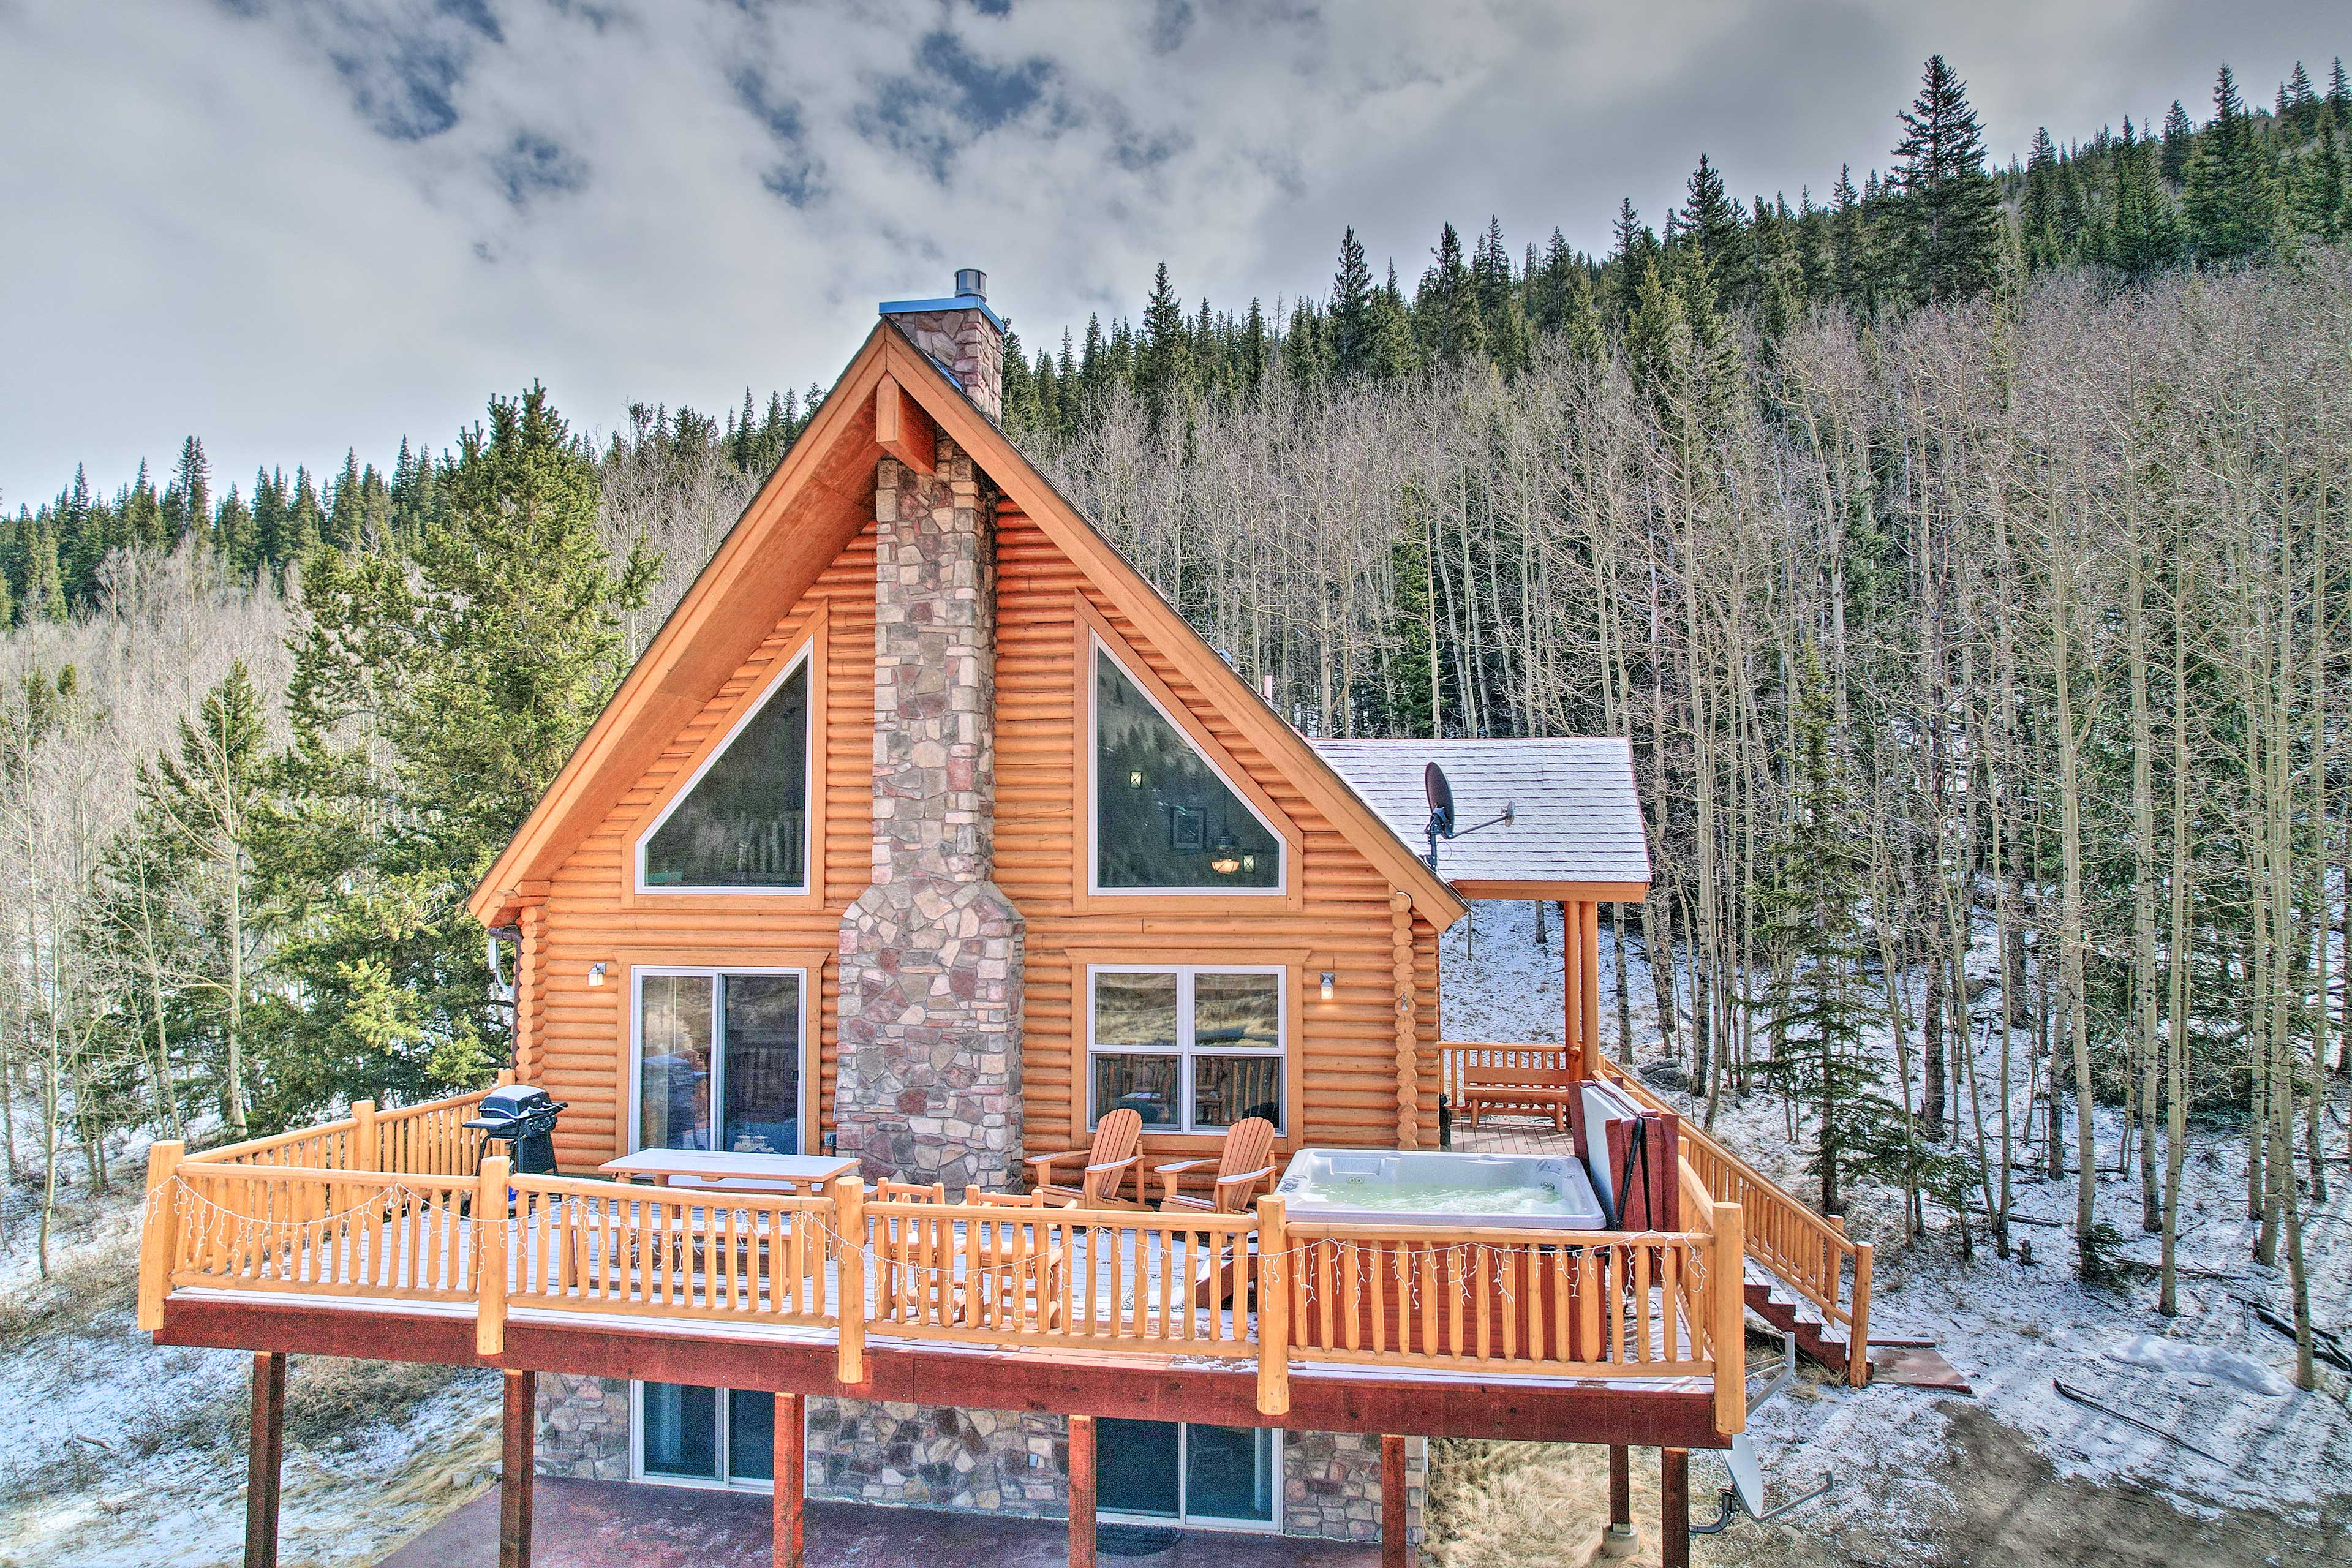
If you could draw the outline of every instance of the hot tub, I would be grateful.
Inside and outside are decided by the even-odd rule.
[[[1370,1224],[1486,1225],[1508,1228],[1604,1229],[1606,1218],[1584,1169],[1575,1159],[1450,1152],[1307,1148],[1293,1155],[1276,1189],[1292,1216]]]

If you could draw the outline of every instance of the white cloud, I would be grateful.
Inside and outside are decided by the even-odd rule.
[[[1131,311],[1160,258],[1192,300],[1320,291],[1343,223],[1412,278],[1442,219],[1474,228],[1497,212],[1516,246],[1563,226],[1573,243],[1598,248],[1621,193],[1660,218],[1703,146],[1741,195],[1827,184],[1841,160],[1882,164],[1923,56],[1942,47],[1968,78],[2000,150],[2021,149],[2039,121],[2067,136],[2200,92],[2225,50],[2258,95],[2301,53],[2317,68],[2335,47],[2317,5],[2216,16],[2186,1],[1922,8],[1896,0],[1647,0],[1643,5],[1269,0],[1015,0],[1003,16],[945,1],[242,0],[240,5],[0,0],[0,499],[38,503],[84,458],[105,486],[201,433],[224,485],[264,460],[333,468],[347,444],[382,462],[404,432],[442,446],[490,394],[543,377],[577,423],[614,426],[631,398],[726,406],[755,389],[829,379],[870,323],[874,300],[942,288],[956,265],[982,265],[1034,347],[1093,311]]]

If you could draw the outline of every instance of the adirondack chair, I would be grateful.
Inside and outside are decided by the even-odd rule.
[[[922,1305],[940,1290],[941,1277],[935,1272],[952,1261],[952,1229],[946,1217],[877,1215],[875,1237],[877,1307],[884,1319],[913,1320],[920,1317]],[[877,1180],[873,1195],[875,1201],[946,1205],[944,1183],[926,1184]]]
[[[1249,1208],[1260,1193],[1270,1188],[1274,1173],[1270,1152],[1276,1132],[1270,1121],[1253,1117],[1235,1123],[1228,1131],[1209,1196],[1191,1196],[1178,1192],[1180,1177],[1213,1164],[1203,1157],[1157,1165],[1155,1173],[1164,1184],[1160,1209],[1201,1210],[1218,1214],[1240,1213]]]
[[[1004,1214],[1002,1218],[975,1216],[966,1222],[977,1229],[972,1254],[976,1268],[964,1283],[959,1313],[967,1324],[1049,1329],[1058,1326],[1066,1249],[1060,1240],[1048,1240],[1048,1230],[1035,1222],[1054,1211],[1076,1208],[1076,1201],[1057,1198],[1041,1189],[1024,1194],[985,1193],[974,1185],[966,1187],[964,1204],[974,1210],[1026,1211]]]
[[[1083,1208],[1142,1206],[1118,1197],[1120,1187],[1139,1164],[1140,1114],[1130,1107],[1108,1111],[1099,1121],[1091,1147],[1028,1157],[1033,1189],[1058,1198],[1074,1200]],[[1085,1161],[1078,1186],[1058,1184],[1054,1179],[1055,1165],[1076,1160]],[[1139,1197],[1142,1185],[1138,1178]]]

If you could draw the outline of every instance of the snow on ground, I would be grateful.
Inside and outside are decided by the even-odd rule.
[[[21,1186],[0,1191],[0,1386],[10,1390],[8,1420],[0,1423],[0,1568],[192,1568],[242,1560],[244,1453],[251,1357],[238,1352],[154,1346],[136,1328],[132,1308],[140,1198],[124,1192],[90,1203],[78,1189],[65,1193],[51,1248],[52,1279],[39,1279],[34,1249],[39,1194]],[[480,1489],[495,1473],[498,1391],[489,1374],[389,1369],[369,1363],[296,1357],[289,1388],[288,1449],[282,1492],[282,1560],[289,1564],[362,1564]]]
[[[2072,1228],[2076,1183],[2015,1171],[2013,1239],[2032,1245],[2034,1263],[1997,1259],[1978,1216],[1975,1260],[1963,1263],[1948,1215],[1930,1220],[1939,1229],[1908,1252],[1901,1247],[1899,1194],[1866,1190],[1849,1206],[1849,1229],[1876,1244],[1872,1339],[1930,1339],[1971,1384],[1987,1414],[2027,1436],[2061,1476],[2153,1490],[2200,1518],[2224,1504],[2329,1522],[2352,1556],[2352,1424],[2346,1375],[2321,1365],[2316,1393],[2294,1390],[2294,1344],[2254,1318],[2253,1303],[2290,1315],[2285,1272],[2252,1263],[2243,1128],[2193,1126],[2182,1194],[2180,1316],[2158,1315],[2154,1279],[2136,1270],[2112,1288],[2088,1288],[2074,1278]],[[1757,1414],[1749,1426],[1776,1500],[1811,1489],[1825,1469],[1838,1475],[1837,1491],[1790,1521],[1829,1508],[1842,1524],[1864,1524],[1893,1563],[1932,1536],[1937,1518],[1952,1510],[1949,1396],[1882,1384],[1859,1391],[1813,1376]],[[1444,939],[1444,1038],[1465,1042],[1560,1039],[1561,989],[1556,915],[1545,948],[1535,947],[1531,905],[1485,902]],[[2306,1218],[2305,1248],[2315,1322],[2342,1329],[2352,1281],[2352,1181],[2340,1173]],[[1766,1090],[1719,1105],[1714,1134],[1801,1196],[1818,1189],[1790,1139],[1779,1098]],[[2158,1238],[2141,1231],[2137,1156],[2128,1177],[2116,1172],[2121,1115],[2105,1107],[2094,1113],[2098,1149],[2097,1215],[2122,1235],[2126,1263],[2155,1264]],[[1636,1062],[1662,1056],[1649,973],[1631,921],[1627,970]],[[1613,1055],[1618,1046],[1612,922],[1602,921],[1601,1036]],[[2060,1396],[2056,1380],[2206,1451],[2211,1459]],[[1999,1069],[1997,1033],[1977,1030],[1979,1076],[1991,1132]],[[1971,976],[1998,979],[1988,931]],[[2023,1125],[2023,1046],[2019,1044],[2016,1118]],[[1705,1105],[1689,1095],[1662,1091],[1696,1119]],[[1997,990],[1978,1000],[1979,1019],[1999,1004]],[[1694,1475],[1696,1495],[1721,1483]],[[2329,1123],[2340,1152],[2343,1123]]]

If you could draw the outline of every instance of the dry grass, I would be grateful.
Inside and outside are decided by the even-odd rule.
[[[0,1347],[14,1348],[35,1337],[86,1331],[103,1316],[129,1309],[135,1300],[138,1263],[140,1204],[128,1202],[89,1215],[86,1227],[64,1240],[53,1235],[48,1277],[29,1279],[17,1288],[0,1294]]]
[[[1604,1447],[1453,1440],[1433,1442],[1428,1499],[1429,1559],[1433,1568],[1559,1568],[1595,1562],[1608,1513],[1608,1451]],[[1655,1450],[1634,1450],[1633,1472],[1635,1521],[1655,1519]],[[1635,1557],[1610,1561],[1654,1564],[1657,1560],[1654,1527],[1642,1530],[1642,1550]]]
[[[289,1441],[303,1447],[331,1450],[350,1448],[372,1425],[401,1422],[421,1404],[459,1383],[479,1384],[486,1405],[495,1407],[499,1398],[496,1374],[477,1369],[318,1356],[299,1356],[289,1361],[285,1426]]]

